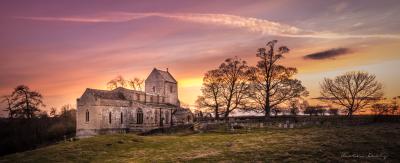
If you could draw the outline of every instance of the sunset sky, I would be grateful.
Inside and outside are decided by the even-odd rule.
[[[254,65],[257,59],[255,55],[258,48],[265,46],[266,42],[275,39],[279,40],[278,44],[287,46],[292,50],[280,63],[285,65],[297,67],[299,72],[296,77],[300,79],[310,92],[310,98],[317,97],[319,93],[319,83],[326,77],[333,77],[347,71],[362,70],[375,74],[384,85],[385,95],[389,97],[400,95],[400,17],[400,1],[396,0],[320,1],[307,0],[251,1],[187,1],[121,1],[43,0],[28,1],[4,0],[0,2],[0,95],[9,94],[18,84],[24,84],[42,93],[47,109],[67,104],[76,105],[76,101],[86,88],[106,89],[106,82],[119,74],[127,78],[139,77],[145,79],[154,67],[169,70],[179,82],[179,99],[184,103],[192,105],[200,92],[203,74],[208,70],[215,68],[226,58],[238,56],[248,61],[250,65]]]

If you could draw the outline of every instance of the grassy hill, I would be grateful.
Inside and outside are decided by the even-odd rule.
[[[218,132],[198,134],[182,135],[178,134],[172,135],[144,136],[139,136],[132,134],[126,134],[106,135],[83,139],[72,142],[64,142],[36,150],[10,155],[0,158],[0,162],[174,162],[178,161],[203,162],[210,162],[220,161],[231,162],[254,161],[316,161],[320,162],[333,161],[369,161],[373,162],[380,161],[400,161],[400,124],[372,124],[374,125],[341,127],[318,127],[294,129],[273,129],[253,130],[249,132],[244,130],[234,133]]]

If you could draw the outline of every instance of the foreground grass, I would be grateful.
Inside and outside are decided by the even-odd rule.
[[[144,136],[139,136],[131,134],[127,134],[107,135],[84,139],[73,142],[66,142],[31,151],[11,155],[0,158],[0,162],[175,162],[179,161],[184,162],[213,162],[222,161],[226,162],[261,161],[291,161],[295,162],[304,161],[320,162],[353,161],[365,161],[369,162],[384,161],[391,161],[395,162],[400,160],[400,124],[373,124],[375,125],[344,127],[317,127],[297,129],[273,129],[253,130],[250,132],[243,131],[239,133],[211,133],[184,135]]]

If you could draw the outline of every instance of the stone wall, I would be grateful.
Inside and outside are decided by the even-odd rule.
[[[77,101],[77,137],[83,137],[106,133],[117,133],[131,131],[145,131],[160,127],[160,118],[163,122],[162,126],[169,126],[171,119],[171,112],[172,108],[155,104],[144,104],[140,102],[117,100],[98,99],[90,97],[84,97]],[[139,109],[141,109],[143,113],[143,124],[137,124],[137,114]],[[89,121],[86,121],[86,117],[87,111],[89,114]],[[159,115],[161,110],[161,116]]]
[[[177,84],[168,82],[166,82],[165,85],[165,95],[167,98],[167,103],[173,104],[174,105],[178,105],[178,91]],[[171,90],[172,87],[172,92]]]
[[[161,75],[160,75],[157,73],[151,73],[147,79],[145,81],[145,92],[149,94],[155,95],[159,95],[161,97],[159,98],[165,97],[165,102],[170,104],[177,105],[178,105],[178,88],[176,83],[172,83],[164,80]],[[171,90],[172,87],[172,92]],[[153,89],[154,87],[154,91]]]
[[[345,116],[294,116],[284,116],[280,117],[272,117],[266,121],[263,117],[234,117],[227,121],[200,121],[195,123],[194,129],[198,131],[203,132],[210,130],[222,129],[230,131],[234,131],[237,129],[267,128],[280,128],[285,129],[298,128],[318,126],[322,127],[327,126],[344,126],[365,125],[378,122],[393,123],[400,123],[400,116],[387,116],[382,118],[375,116],[355,116],[351,119]]]
[[[145,92],[148,93],[154,94],[165,95],[165,89],[164,83],[165,83],[162,77],[163,76],[158,75],[155,73],[151,73],[145,81]],[[155,88],[154,90],[152,89]]]

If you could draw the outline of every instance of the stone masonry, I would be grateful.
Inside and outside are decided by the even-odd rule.
[[[180,103],[178,97],[178,91],[177,82],[169,72],[160,70],[154,68],[153,70],[145,81],[145,91],[130,90],[125,88],[120,87],[113,90],[100,90],[87,88],[81,97],[77,99],[77,126],[76,135],[79,137],[85,137],[99,134],[114,133],[122,133],[130,131],[146,131],[157,128],[165,127],[193,122],[193,115],[189,109],[180,107]]]

